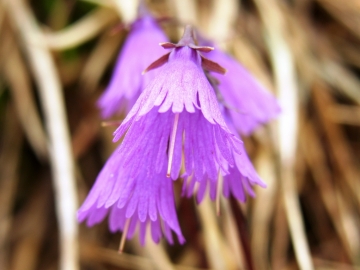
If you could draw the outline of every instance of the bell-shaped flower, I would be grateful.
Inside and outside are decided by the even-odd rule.
[[[233,188],[233,175],[240,172],[251,184],[266,185],[260,180],[247,157],[241,140],[229,130],[222,115],[214,90],[204,72],[203,68],[210,71],[225,72],[222,67],[202,56],[199,52],[209,52],[213,48],[194,45],[192,29],[187,27],[183,37],[178,44],[162,43],[163,47],[173,49],[170,53],[166,54],[149,66],[148,70],[160,67],[158,74],[152,82],[146,87],[136,103],[115,133],[114,141],[121,138],[130,127],[139,125],[139,122],[151,112],[156,111],[158,115],[155,119],[154,126],[158,126],[157,121],[161,121],[165,123],[171,123],[171,133],[167,129],[159,141],[160,147],[164,147],[168,153],[167,176],[174,179],[178,179],[182,164],[185,168],[185,177],[191,177],[195,183],[205,186],[210,182],[211,190],[216,191],[219,173],[226,177],[230,181],[227,186]],[[182,151],[184,155],[184,165],[182,161]],[[139,137],[150,136],[138,134]]]
[[[102,117],[106,118],[110,117],[119,112],[128,112],[135,102],[141,92],[144,88],[156,75],[157,71],[142,75],[142,73],[147,66],[158,58],[163,54],[163,50],[158,44],[167,40],[167,38],[155,20],[147,11],[143,9],[142,16],[133,23],[130,27],[130,31],[128,35],[116,62],[115,68],[110,82],[107,88],[98,101],[98,105],[101,110]]]

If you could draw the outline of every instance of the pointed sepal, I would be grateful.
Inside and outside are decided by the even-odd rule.
[[[158,59],[156,60],[145,69],[142,73],[143,74],[144,74],[149,71],[153,69],[155,69],[161,66],[167,62],[169,57],[170,53],[168,53],[162,56]]]
[[[215,73],[225,74],[227,70],[217,63],[210,60],[202,56],[201,55],[202,62],[201,64],[203,69],[210,71],[217,72]]]
[[[172,49],[178,47],[176,44],[169,42],[163,42],[158,44],[163,47],[165,49]]]
[[[189,44],[189,47],[198,51],[206,53],[210,52],[214,50],[214,47],[206,46],[198,46],[193,44]]]

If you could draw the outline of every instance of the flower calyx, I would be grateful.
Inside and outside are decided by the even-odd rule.
[[[180,48],[186,46],[199,52],[207,53],[213,51],[215,48],[208,46],[200,46],[196,45],[195,39],[194,28],[188,24],[185,28],[184,33],[182,37],[177,44],[169,42],[163,42],[158,44],[165,49],[173,49]],[[226,69],[221,66],[217,63],[210,60],[200,55],[201,59],[201,64],[202,68],[208,71],[212,71],[217,73],[224,74],[226,73]],[[170,53],[167,53],[155,61],[146,68],[143,72],[143,74],[150,70],[157,68],[161,66],[167,62],[170,55]]]

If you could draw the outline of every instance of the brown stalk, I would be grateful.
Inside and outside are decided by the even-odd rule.
[[[336,188],[331,181],[332,175],[326,163],[326,159],[322,147],[315,129],[314,123],[308,121],[302,125],[303,137],[300,143],[301,149],[308,165],[311,171],[322,198],[325,207],[329,214],[337,232],[345,247],[350,259],[352,252],[350,248],[353,237],[346,229],[346,223],[350,221],[349,216],[346,216],[344,211],[340,211],[339,206],[336,199],[337,195]]]
[[[330,152],[334,163],[334,167],[339,171],[346,183],[346,193],[353,198],[358,208],[360,204],[360,194],[356,191],[360,190],[359,176],[359,172],[354,161],[352,151],[345,138],[345,136],[340,127],[329,120],[326,114],[328,108],[334,104],[333,98],[332,98],[326,85],[319,83],[315,83],[313,93],[315,104],[317,108],[317,112],[320,118],[322,126],[324,129],[326,137],[330,147]],[[357,258],[360,251],[360,244],[356,239],[354,242],[354,234],[356,234],[360,237],[359,233],[355,230],[347,231],[350,233],[347,238],[351,253],[351,258],[356,261]],[[351,215],[351,205],[349,205],[341,211],[346,210],[349,214],[349,218]],[[339,186],[344,186],[342,181]],[[347,219],[346,224],[349,224],[349,219]]]
[[[105,29],[114,23],[118,20],[118,18],[115,12],[108,8],[101,7],[96,10],[90,14],[86,16],[76,23],[69,27],[62,30],[58,32],[49,32],[44,36],[44,40],[47,44],[47,46],[53,50],[63,50],[75,47],[80,45],[95,37]],[[38,40],[32,40],[33,45],[41,46],[44,44],[38,44]]]
[[[77,159],[84,155],[89,148],[94,142],[98,136],[101,127],[99,123],[99,120],[94,111],[90,111],[89,115],[84,116],[84,119],[78,124],[76,129],[73,135],[72,142],[72,147],[75,159]]]
[[[205,246],[205,251],[207,255],[208,261],[212,269],[237,269],[237,264],[233,256],[231,251],[225,242],[217,224],[215,212],[212,206],[212,204],[207,195],[205,197],[201,204],[199,204],[197,209],[199,214]]]
[[[207,36],[218,43],[227,40],[233,34],[233,30],[232,30],[237,18],[237,12],[239,8],[239,3],[235,0],[215,0],[212,5],[209,16],[209,21],[203,26],[207,27],[205,32]]]
[[[139,4],[141,1],[142,0],[135,0],[131,1],[125,0],[115,0],[117,1],[113,1],[113,3],[116,10],[117,8],[118,13],[121,17],[123,22],[126,24],[128,24],[134,21],[136,18],[138,14],[138,10]]]
[[[256,163],[260,177],[267,183],[267,189],[257,189],[256,192],[257,196],[254,202],[252,214],[252,220],[251,235],[252,239],[251,244],[252,253],[254,258],[254,263],[257,269],[265,269],[269,268],[268,256],[271,232],[270,231],[270,226],[274,213],[276,205],[276,197],[278,194],[278,190],[279,186],[276,180],[276,174],[274,166],[272,153],[269,147],[264,146],[257,158]]]
[[[273,233],[273,241],[271,247],[271,265],[272,269],[284,269],[288,262],[288,258],[287,253],[290,242],[289,231],[289,227],[286,221],[286,214],[284,208],[284,203],[281,197],[277,202],[275,212],[273,225],[275,229]]]
[[[17,270],[27,269],[32,270],[38,269],[41,259],[40,255],[42,244],[45,239],[46,228],[47,224],[47,219],[50,208],[50,183],[42,180],[41,186],[35,190],[28,202],[17,217],[17,225],[20,227],[15,227],[15,231],[19,232],[16,248],[12,260],[12,269]]]
[[[326,113],[328,117],[328,119],[337,124],[358,125],[360,125],[360,110],[359,106],[344,105],[340,105],[336,104],[328,108],[327,112]]]
[[[114,1],[110,0],[79,0],[81,1],[90,3],[110,8],[114,8],[115,4],[114,5]]]
[[[1,54],[4,60],[4,72],[12,93],[12,97],[14,101],[15,108],[28,139],[39,159],[44,160],[48,157],[45,132],[42,125],[39,114],[37,110],[33,93],[32,93],[30,77],[26,66],[21,56],[13,35],[10,31],[10,29],[4,29],[2,36],[4,43],[2,43]]]
[[[145,257],[127,254],[123,253],[120,257],[116,250],[99,247],[99,246],[92,243],[85,242],[81,244],[81,257],[84,261],[89,262],[102,262],[107,263],[114,266],[123,267],[127,269],[135,269],[133,270],[142,269],[160,269],[156,266],[159,265],[151,259]],[[174,264],[172,269],[181,270],[204,270],[206,269]]]
[[[100,39],[88,58],[87,59],[78,78],[79,87],[84,94],[89,95],[93,93],[98,87],[100,80],[109,64],[116,59],[119,49],[120,44],[123,39],[123,35],[115,35],[111,36],[106,32]]]
[[[13,224],[12,212],[16,198],[16,190],[19,178],[19,166],[23,141],[23,136],[19,122],[15,114],[15,110],[10,102],[6,107],[6,112],[4,130],[3,136],[0,142],[2,149],[0,153],[0,233],[0,269],[9,269],[8,261],[9,262],[10,231]]]
[[[317,0],[321,5],[337,19],[351,31],[353,35],[360,39],[360,5],[359,1],[355,0],[348,0],[343,2],[331,0]]]
[[[261,58],[260,52],[256,48],[256,47],[251,45],[249,41],[244,37],[240,36],[233,39],[231,44],[232,44],[231,48],[236,59],[254,75],[266,88],[274,92],[274,86],[271,78],[265,65],[265,64]]]
[[[222,229],[226,238],[227,243],[232,251],[237,264],[238,269],[244,269],[246,264],[243,257],[244,251],[239,240],[240,238],[236,222],[231,207],[231,205],[227,198],[224,198],[221,193],[221,214],[220,218],[224,225],[223,225]]]
[[[294,59],[288,43],[286,39],[286,19],[282,14],[280,6],[275,1],[255,0],[256,4],[265,27],[268,48],[271,60],[273,66],[279,101],[282,109],[282,113],[279,118],[278,134],[279,146],[280,170],[280,178],[286,213],[297,262],[300,268],[304,270],[309,270],[313,269],[309,247],[306,236],[296,188],[296,179],[294,169],[297,141],[297,108],[298,104],[297,95],[297,86],[295,76],[295,68]]]
[[[317,70],[318,75],[329,84],[334,87],[334,91],[335,90],[346,96],[355,102],[360,106],[360,93],[358,90],[360,87],[360,79],[348,70],[342,65],[332,60],[326,60],[321,62]]]
[[[181,23],[185,24],[189,24],[194,26],[198,26],[198,25],[197,7],[195,2],[191,0],[173,0],[172,3],[172,7],[176,16]],[[182,29],[178,32],[182,34],[183,30]]]
[[[325,84],[317,82],[314,86],[313,94],[315,103],[315,105],[329,143],[331,152],[335,162],[334,166],[335,165],[343,176],[347,184],[352,197],[356,200],[358,207],[360,206],[360,194],[356,191],[360,190],[360,182],[356,180],[359,179],[359,172],[356,165],[353,160],[353,154],[351,148],[348,144],[346,140],[345,135],[339,126],[330,121],[327,115],[327,109],[333,105],[334,101],[332,97],[329,92],[330,91]]]
[[[148,257],[154,262],[154,266],[156,266],[156,269],[163,270],[174,270],[176,269],[169,257],[169,256],[166,251],[165,246],[161,244],[157,244],[153,243],[152,238],[151,240],[150,230],[147,235],[147,240],[146,238],[147,244],[145,248],[145,251]]]
[[[7,1],[7,11],[16,29],[20,32],[24,47],[38,86],[40,96],[45,116],[46,125],[48,133],[48,150],[52,167],[53,181],[56,198],[56,207],[58,218],[60,234],[60,269],[69,270],[78,269],[78,253],[76,212],[77,204],[77,197],[75,183],[75,176],[73,158],[71,147],[61,86],[54,62],[49,50],[46,45],[44,35],[37,25],[34,15],[26,4],[21,0]]]
[[[344,62],[348,64],[356,66],[358,68],[360,68],[360,52],[358,49],[359,43],[350,42],[344,38],[343,38],[336,37],[331,40],[333,45],[334,49],[339,51],[339,53],[342,57]]]

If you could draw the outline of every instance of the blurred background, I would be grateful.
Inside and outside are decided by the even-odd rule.
[[[232,199],[221,201],[221,214],[217,217],[214,202],[205,201],[198,207],[193,199],[176,198],[179,221],[187,243],[170,246],[164,241],[157,245],[149,241],[141,248],[136,237],[126,243],[125,252],[119,256],[117,251],[121,234],[109,234],[107,221],[90,228],[76,222],[75,213],[87,194],[104,163],[116,145],[112,143],[113,126],[102,127],[96,101],[109,82],[117,56],[126,37],[126,25],[136,18],[137,1],[123,0],[0,0],[0,269],[247,269],[360,269],[360,43],[360,1],[353,0],[148,0],[148,6],[154,16],[162,20],[161,26],[175,43],[183,28],[168,18],[177,18],[179,22],[193,24],[205,35],[241,62],[279,99],[283,112],[278,119],[259,129],[251,137],[243,138],[251,159],[268,187],[256,190],[257,197],[241,204]],[[181,182],[177,181],[175,194],[180,194]]]

